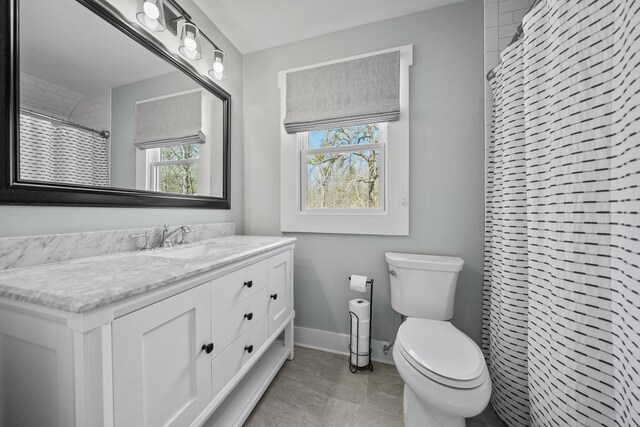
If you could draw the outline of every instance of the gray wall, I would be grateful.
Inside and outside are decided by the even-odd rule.
[[[481,334],[483,242],[483,2],[476,0],[464,2],[245,55],[243,68],[245,160],[245,233],[250,234],[278,234],[280,230],[280,140],[278,71],[406,44],[414,43],[414,64],[411,69],[410,132],[410,237],[389,237],[319,234],[292,234],[298,238],[295,262],[295,305],[297,326],[348,333],[347,300],[356,296],[347,289],[347,276],[351,273],[364,274],[375,278],[373,337],[382,340],[393,340],[400,319],[390,308],[387,269],[384,258],[385,251],[457,255],[465,259],[465,266],[459,277],[454,324],[479,343]]]
[[[181,4],[191,15],[195,23],[227,53],[228,79],[219,84],[232,95],[231,158],[232,187],[231,192],[231,210],[171,209],[100,208],[9,206],[0,206],[0,237],[114,229],[154,226],[165,223],[176,224],[233,221],[237,223],[236,232],[241,233],[243,229],[243,163],[242,154],[243,150],[242,85],[242,55],[199,9],[192,0],[180,0]]]

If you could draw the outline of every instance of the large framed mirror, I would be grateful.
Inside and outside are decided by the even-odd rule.
[[[3,170],[0,176],[0,204],[146,207],[185,207],[219,209],[230,209],[230,95],[165,41],[135,21],[136,0],[8,0],[0,3],[0,154]],[[173,14],[174,32],[181,29]]]

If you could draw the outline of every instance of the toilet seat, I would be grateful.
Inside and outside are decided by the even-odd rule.
[[[434,381],[447,386],[462,389],[468,389],[477,387],[485,381],[487,374],[486,366],[482,352],[475,342],[456,328],[450,322],[424,319],[408,318],[401,326],[398,331],[397,340],[398,349],[406,361],[415,369],[423,375]]]

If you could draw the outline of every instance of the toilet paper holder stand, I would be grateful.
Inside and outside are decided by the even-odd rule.
[[[369,313],[369,342],[368,351],[365,353],[361,353],[359,347],[359,339],[356,340],[355,347],[355,352],[354,354],[353,332],[353,324],[354,316],[356,321],[356,337],[360,336],[359,330],[360,326],[359,316],[349,309],[350,323],[350,331],[349,338],[350,336],[349,349],[349,369],[351,373],[355,373],[359,370],[363,370],[368,369],[373,372],[373,365],[371,359],[372,348],[371,347],[371,326],[373,302],[372,304],[373,287],[374,279],[370,279],[365,282],[370,287]],[[369,361],[368,365],[362,366],[358,366],[358,357],[368,357]],[[351,276],[349,276],[349,280],[351,280]],[[355,355],[355,360],[353,360],[354,355]]]

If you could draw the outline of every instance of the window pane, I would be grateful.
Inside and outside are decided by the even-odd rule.
[[[379,150],[368,150],[359,152],[345,153],[330,153],[311,155],[307,155],[306,161],[307,165],[307,208],[342,209],[375,209],[379,207]]]
[[[322,148],[340,146],[375,143],[379,143],[379,136],[380,132],[377,124],[369,124],[342,128],[323,130],[312,131],[308,132],[308,148],[312,149],[317,148]]]
[[[197,194],[197,164],[175,164],[173,165],[158,165],[157,168],[159,180],[159,191],[166,192],[184,194]]]
[[[169,161],[191,159],[197,159],[199,156],[199,144],[184,144],[186,145],[166,146],[161,148],[161,161]]]

